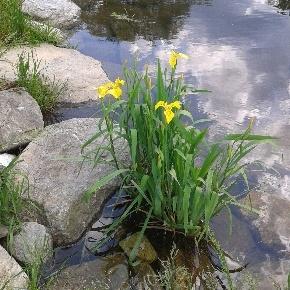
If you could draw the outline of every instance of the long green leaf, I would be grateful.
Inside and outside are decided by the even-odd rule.
[[[239,140],[256,141],[267,141],[276,140],[280,138],[264,135],[246,135],[245,137],[245,134],[229,134],[225,136],[224,140],[241,141]]]
[[[187,186],[184,188],[183,195],[183,204],[182,209],[183,207],[183,221],[185,233],[187,233],[188,229],[189,219],[189,204],[191,189],[189,186]]]
[[[133,263],[135,259],[138,252],[139,247],[144,236],[145,231],[148,225],[148,223],[150,219],[152,214],[153,208],[151,207],[148,213],[138,237],[131,252],[129,256],[129,260],[132,264]]]
[[[132,129],[130,130],[131,134],[131,154],[132,162],[135,169],[137,165],[136,166],[136,161],[137,145],[137,131],[136,129]]]
[[[95,192],[105,185],[113,179],[122,174],[129,171],[128,169],[119,169],[103,177],[96,182],[90,189],[86,191],[83,198],[87,201],[95,194]]]

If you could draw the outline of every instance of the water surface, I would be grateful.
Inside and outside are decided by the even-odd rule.
[[[245,127],[251,117],[256,117],[255,133],[269,134],[280,138],[278,147],[264,146],[249,159],[262,159],[270,169],[274,169],[274,173],[261,173],[258,178],[265,180],[271,185],[269,193],[283,196],[290,199],[290,42],[290,19],[289,14],[290,2],[283,0],[206,0],[202,1],[178,0],[167,1],[141,0],[122,1],[112,0],[74,0],[82,9],[81,24],[71,37],[70,42],[83,53],[101,61],[109,77],[113,79],[120,74],[122,63],[138,58],[140,70],[146,63],[153,72],[157,57],[166,64],[170,50],[174,49],[190,55],[190,59],[179,63],[178,73],[183,73],[187,80],[197,87],[210,89],[213,93],[187,97],[185,101],[196,117],[205,116],[213,120],[210,130],[212,138],[226,132],[238,131]],[[284,260],[288,261],[288,253],[263,247],[256,232],[236,213],[234,217],[239,225],[238,237],[233,237],[232,243],[249,260],[258,265],[266,261],[274,263]],[[91,105],[86,105],[80,108],[63,108],[58,113],[60,118],[83,117],[98,115],[98,110]],[[290,269],[288,262],[288,267],[284,268],[285,272]],[[264,178],[270,174],[271,179]]]

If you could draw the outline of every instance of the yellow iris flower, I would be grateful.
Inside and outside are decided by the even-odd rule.
[[[177,64],[177,60],[180,58],[188,58],[188,55],[174,51],[172,50],[170,54],[169,61],[170,66],[173,68],[175,68]]]
[[[155,106],[155,110],[156,110],[160,107],[164,108],[164,113],[167,124],[169,124],[172,120],[174,116],[173,108],[180,109],[181,107],[181,103],[180,101],[176,101],[168,104],[169,103],[162,101],[158,101]]]
[[[102,85],[97,88],[97,91],[99,95],[99,98],[103,98],[107,95],[111,95],[115,98],[118,99],[121,97],[122,93],[122,88],[120,88],[124,85],[125,81],[118,78],[114,81],[116,82],[109,82]]]

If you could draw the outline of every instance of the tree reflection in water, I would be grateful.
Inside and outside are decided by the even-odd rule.
[[[280,9],[279,13],[284,14],[286,15],[287,13],[290,17],[290,0],[268,0],[268,4],[273,5],[273,6],[278,8],[279,9]]]
[[[82,19],[90,33],[96,36],[103,36],[112,41],[117,40],[134,41],[137,37],[142,37],[147,40],[164,39],[173,39],[183,25],[184,18],[188,16],[192,5],[206,5],[211,6],[213,0],[163,0],[159,1],[153,0],[105,0],[101,1],[97,0],[74,0],[82,9]]]

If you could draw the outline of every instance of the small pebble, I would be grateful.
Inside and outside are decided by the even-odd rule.
[[[0,167],[2,166],[7,167],[12,161],[16,156],[12,155],[13,154],[3,153],[5,154],[0,154]]]

